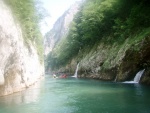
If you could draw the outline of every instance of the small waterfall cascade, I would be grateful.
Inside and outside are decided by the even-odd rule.
[[[114,82],[118,81],[117,80],[117,77],[116,75]]]
[[[79,63],[78,63],[76,68],[74,76],[71,76],[77,78],[78,69],[79,65]]]
[[[145,70],[144,68],[143,70],[139,71],[134,78],[134,81],[135,83],[139,83],[140,79],[143,74]]]
[[[139,83],[140,79],[143,74],[145,70],[144,68],[143,70],[139,71],[134,78],[134,80],[132,81],[126,81],[122,83]]]

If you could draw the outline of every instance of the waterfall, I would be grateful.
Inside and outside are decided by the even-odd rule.
[[[116,75],[114,82],[118,81],[117,80],[117,77]]]
[[[71,76],[77,78],[77,74],[79,65],[79,63],[78,63],[76,68],[74,76]]]
[[[145,70],[144,68],[143,70],[139,71],[134,78],[134,81],[135,83],[139,83],[140,79],[143,74]]]
[[[143,70],[139,71],[134,78],[134,80],[132,81],[126,81],[122,83],[139,83],[140,79],[143,74],[145,70],[144,68]]]

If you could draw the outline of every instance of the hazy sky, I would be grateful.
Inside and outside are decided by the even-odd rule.
[[[45,24],[43,21],[42,26],[42,32],[44,33],[50,30],[53,26],[53,25],[60,16],[74,3],[76,2],[74,1],[80,1],[78,0],[41,0],[41,3],[42,1],[44,7],[48,12],[50,15],[51,16],[45,19]]]

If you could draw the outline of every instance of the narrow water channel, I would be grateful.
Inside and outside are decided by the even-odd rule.
[[[149,86],[145,86],[137,84],[113,83],[115,82],[104,82],[96,80],[82,79],[71,78],[63,79],[56,79],[49,77],[51,76],[46,76],[45,80],[43,80],[37,84],[35,86],[24,91],[7,96],[3,97],[0,97],[0,113],[150,113],[150,97],[149,99],[150,93]]]

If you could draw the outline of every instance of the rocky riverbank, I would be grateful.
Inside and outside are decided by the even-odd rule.
[[[101,43],[92,49],[89,53],[84,56],[84,52],[82,52],[75,58],[66,66],[59,69],[59,72],[69,72],[72,74],[74,73],[77,63],[79,62],[78,78],[79,77],[87,78],[91,78],[109,81],[131,81],[140,70],[145,69],[145,71],[142,77],[140,82],[144,84],[150,84],[150,75],[149,71],[150,63],[150,36],[148,31],[144,33],[146,34],[139,34],[139,37],[144,35],[144,37],[136,39],[133,41],[131,41],[138,37],[133,37],[133,39],[132,40],[128,39],[122,44],[121,45],[117,44],[115,44],[112,46],[106,45],[103,43]]]

